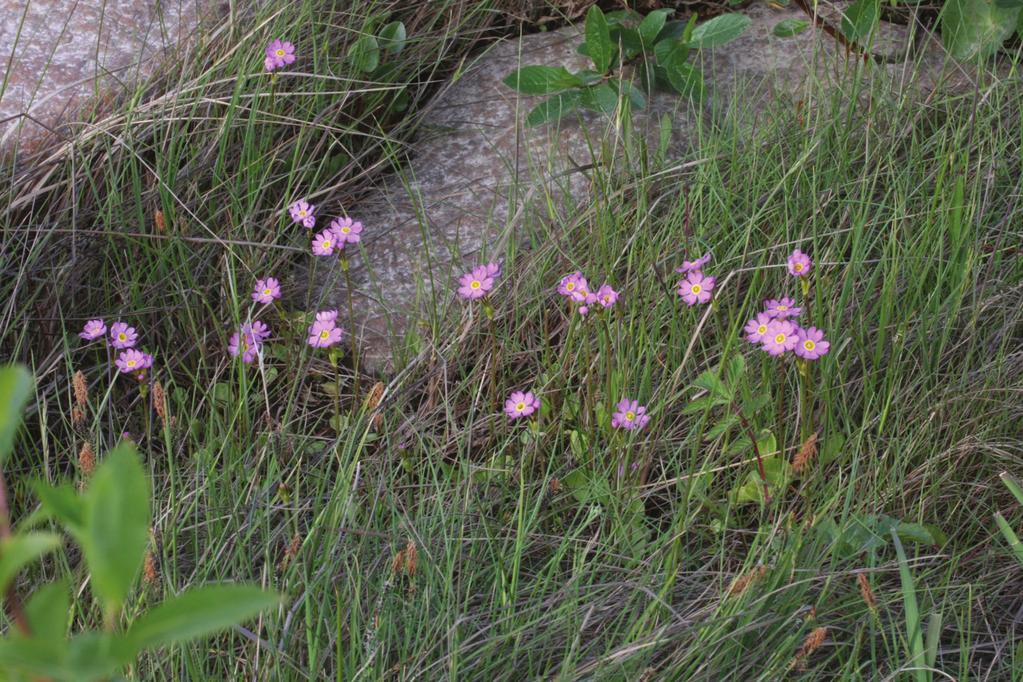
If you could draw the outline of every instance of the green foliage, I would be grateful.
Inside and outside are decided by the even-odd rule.
[[[47,515],[63,524],[84,555],[94,595],[101,604],[106,627],[104,632],[86,631],[67,637],[72,605],[69,583],[65,578],[38,588],[17,615],[20,622],[0,642],[0,671],[6,679],[47,679],[72,682],[107,679],[137,658],[143,651],[179,644],[223,630],[274,606],[280,598],[256,587],[240,585],[204,586],[186,591],[135,618],[124,631],[119,631],[122,607],[135,584],[149,544],[150,512],[150,485],[132,445],[124,443],[110,452],[95,472],[87,489],[80,496],[67,484],[52,486],[39,483],[35,487]],[[20,531],[0,541],[0,593],[6,593],[18,573],[60,547],[61,536],[48,532]],[[21,367],[0,368],[0,405],[5,405],[4,428],[13,434],[20,422],[20,410],[32,389],[28,373]],[[18,608],[11,600],[6,604],[11,610]]]
[[[773,30],[773,34],[778,37],[791,37],[799,34],[810,28],[810,23],[808,20],[796,19],[787,19],[781,21],[776,24]]]
[[[0,369],[0,427],[0,467],[4,464],[12,449],[15,435],[22,418],[22,413],[32,393],[33,379],[27,369],[21,366],[7,366]]]
[[[584,32],[585,40],[577,50],[590,58],[595,69],[571,73],[566,68],[534,65],[522,67],[503,79],[506,85],[525,95],[555,95],[535,106],[526,116],[526,125],[533,126],[556,121],[579,109],[613,114],[624,99],[637,109],[643,109],[650,94],[657,89],[670,89],[696,101],[706,94],[702,74],[689,60],[693,50],[721,46],[737,38],[750,25],[750,18],[739,14],[723,14],[697,26],[695,14],[689,22],[668,22],[672,10],[660,9],[641,17],[631,12],[617,12],[607,15],[595,4],[586,15]],[[622,78],[623,67],[635,63],[636,82]]]
[[[963,60],[989,56],[999,49],[1002,45],[1017,29],[1021,11],[1020,6],[1000,6],[993,0],[946,0],[940,16],[940,25],[943,43],[952,55]]]

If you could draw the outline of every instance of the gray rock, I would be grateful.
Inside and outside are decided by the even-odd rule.
[[[581,40],[577,29],[568,28],[500,43],[479,56],[432,102],[406,168],[383,180],[375,193],[349,212],[366,225],[360,250],[350,253],[355,313],[354,335],[361,348],[365,368],[374,371],[392,370],[392,351],[426,310],[453,311],[460,305],[454,300],[455,278],[473,265],[500,258],[507,239],[513,238],[532,197],[546,205],[547,190],[569,206],[586,200],[588,183],[584,169],[605,141],[620,149],[620,132],[615,121],[596,115],[576,117],[557,125],[525,129],[522,123],[526,113],[542,98],[519,97],[501,81],[521,64],[563,65],[571,71],[587,67],[589,62],[574,51]],[[753,24],[735,43],[699,55],[715,108],[723,112],[733,106],[755,114],[777,96],[797,96],[810,74],[835,84],[860,62],[836,52],[830,38],[807,31],[793,38],[775,38],[773,28],[780,20],[805,18],[796,9],[776,10],[760,6],[749,9]],[[667,94],[655,96],[644,111],[634,113],[634,128],[652,142],[657,139],[660,117],[666,113],[673,116],[671,158],[684,154],[689,131],[697,114],[692,105]],[[348,303],[344,282],[336,270],[317,280],[323,301],[344,311]],[[905,29],[887,26],[881,46],[889,51],[906,50]],[[933,45],[927,47],[926,69],[932,82],[942,72],[943,54]],[[873,70],[897,86],[903,66],[898,63]]]
[[[10,66],[5,89],[0,94],[0,148],[31,144],[46,136],[48,130],[74,118],[80,107],[92,98],[99,104],[133,86],[137,79],[150,75],[170,50],[177,48],[192,34],[200,18],[199,8],[207,4],[198,0],[0,0],[0,63]]]

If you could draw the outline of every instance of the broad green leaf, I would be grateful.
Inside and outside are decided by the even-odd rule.
[[[534,126],[553,121],[560,120],[563,116],[576,109],[580,106],[580,94],[576,92],[569,92],[556,95],[540,103],[530,111],[526,118],[526,126]]]
[[[810,26],[809,21],[800,19],[787,19],[776,24],[773,30],[773,34],[778,37],[791,37],[799,34],[805,31]]]
[[[519,69],[508,76],[503,80],[504,84],[523,94],[530,95],[540,95],[561,92],[570,88],[583,86],[585,81],[561,66],[555,67],[539,65],[531,65]]]
[[[927,545],[935,545],[939,544],[938,540],[932,534],[928,528],[922,524],[900,521],[895,524],[895,529],[901,540]]]
[[[691,65],[685,62],[674,62],[666,67],[666,75],[671,86],[680,94],[698,101],[704,97],[704,85],[701,72]]]
[[[280,596],[255,586],[239,585],[208,585],[191,589],[178,596],[170,598],[137,619],[132,625],[127,636],[138,650],[185,642],[217,632],[246,620],[280,603]]]
[[[706,390],[715,398],[727,400],[732,397],[732,393],[719,376],[717,370],[706,370],[699,375],[693,382],[695,386]]]
[[[769,492],[773,498],[781,494],[792,480],[791,466],[783,459],[776,457],[768,457],[763,459],[764,470]],[[736,502],[741,503],[753,502],[760,503],[764,501],[764,481],[760,478],[759,468],[754,462],[752,470],[748,472],[743,484],[734,490]]]
[[[59,547],[61,538],[58,534],[42,532],[31,532],[33,533],[16,534],[0,542],[0,593],[4,593],[11,582],[20,570],[43,555],[52,551]]]
[[[630,59],[641,53],[644,49],[644,45],[637,30],[632,28],[627,28],[623,27],[611,31],[611,40],[614,45],[620,46],[626,59]]]
[[[51,486],[43,481],[35,481],[32,486],[34,491],[41,502],[43,510],[49,515],[61,522],[71,533],[76,535],[80,534],[84,521],[84,503],[71,485],[66,483],[55,486]]]
[[[11,365],[0,369],[0,467],[4,463],[12,450],[14,438],[18,427],[22,420],[24,409],[32,393],[34,382],[32,375],[26,368],[20,365]]]
[[[1003,472],[999,474],[999,476],[1003,483],[1021,505],[1023,505],[1023,487],[1021,487],[1020,483],[1007,472]]]
[[[931,677],[923,667],[926,657],[921,620],[914,581],[903,546],[897,533],[893,529],[891,537],[896,549],[899,568],[906,625],[906,640],[909,651],[910,659],[907,663],[907,668],[914,671],[914,678],[919,682],[927,682]]]
[[[67,635],[70,612],[70,588],[67,580],[61,580],[38,588],[25,605],[25,614],[34,638],[45,640],[55,644],[62,643]]]
[[[11,637],[0,639],[0,672],[14,672],[34,678],[65,679],[70,672],[64,659],[50,642],[35,638],[29,639]]]
[[[603,477],[583,469],[576,469],[567,475],[562,482],[578,501],[583,504],[596,503],[607,505],[611,498],[611,490],[610,485]]]
[[[1009,9],[1023,7],[1023,0],[994,0],[996,7],[1004,9]]]
[[[678,41],[685,33],[687,26],[687,21],[678,20],[667,22],[657,37],[657,43],[668,41]]]
[[[857,41],[869,35],[876,25],[879,17],[880,0],[856,0],[844,13],[841,24],[842,33],[852,40]]]
[[[685,42],[675,39],[664,39],[655,44],[654,49],[654,54],[658,64],[665,66],[674,62],[684,62],[688,59],[689,47]]]
[[[645,48],[648,49],[652,47],[661,31],[665,25],[667,16],[674,11],[671,9],[659,9],[651,12],[644,18],[637,28],[638,34]]]
[[[610,85],[605,83],[587,88],[580,93],[580,105],[584,108],[608,114],[613,113],[616,109],[619,101],[618,94]]]
[[[696,26],[693,30],[690,42],[696,48],[711,48],[720,46],[728,43],[740,36],[752,22],[751,18],[743,14],[727,13],[716,17]]]
[[[1010,549],[1016,557],[1019,563],[1023,566],[1023,546],[1015,532],[1011,526],[1002,515],[997,511],[994,516],[997,526],[1008,544]]]
[[[1020,8],[1003,8],[996,6],[992,0],[948,0],[941,11],[940,24],[942,38],[945,48],[957,59],[964,60],[988,56],[994,53],[1015,30],[1020,19]]]
[[[713,426],[705,433],[704,438],[707,441],[712,441],[723,435],[739,425],[739,417],[733,413],[728,413],[723,416],[721,420]]]
[[[66,666],[73,672],[73,680],[104,680],[109,678],[137,657],[138,651],[132,647],[130,641],[123,635],[95,632],[85,632],[72,637],[69,645]]]
[[[84,526],[81,541],[91,575],[93,592],[103,601],[107,612],[119,609],[132,586],[140,569],[149,540],[150,516],[150,491],[147,479],[132,445],[122,443],[109,454],[95,473],[85,495]]]
[[[745,374],[746,368],[745,358],[740,354],[736,353],[730,357],[724,367],[724,376],[728,384],[733,385]]]
[[[348,58],[356,69],[364,73],[371,73],[379,66],[380,54],[380,49],[377,39],[373,36],[366,35],[361,37],[352,44],[348,52]]]
[[[586,15],[585,24],[586,47],[588,55],[594,64],[596,70],[602,73],[607,73],[613,60],[614,46],[610,38],[609,28],[605,17],[599,6],[593,5]]]
[[[393,55],[397,55],[403,50],[406,40],[406,28],[403,22],[399,21],[394,21],[384,26],[379,33],[379,43],[381,48]]]

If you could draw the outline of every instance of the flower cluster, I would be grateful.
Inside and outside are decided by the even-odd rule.
[[[606,309],[610,308],[618,301],[620,294],[607,283],[602,284],[595,292],[591,291],[587,280],[579,270],[562,278],[557,288],[557,292],[572,302],[579,305],[578,310],[581,315],[586,316],[591,306],[597,304]]]
[[[232,357],[240,357],[244,363],[251,364],[260,354],[264,341],[272,335],[266,324],[257,320],[250,323],[243,323],[237,332],[232,335],[229,341],[228,350]]]
[[[776,357],[791,352],[804,360],[815,360],[828,353],[831,344],[824,338],[824,332],[814,327],[802,328],[793,321],[804,312],[791,297],[783,297],[779,299],[769,299],[765,301],[765,310],[747,322],[744,328],[745,338],[751,343],[758,344],[769,354]],[[788,259],[788,270],[794,277],[805,277],[813,267],[812,260],[804,253],[797,249]]]
[[[290,42],[275,39],[266,46],[265,53],[264,66],[268,72],[272,72],[285,66],[294,63],[296,59],[295,54],[295,46]]]
[[[316,225],[315,206],[309,203],[305,199],[300,199],[289,206],[289,213],[294,223],[303,225],[305,228],[310,229]]]
[[[709,252],[693,261],[684,260],[681,267],[675,269],[684,276],[677,284],[677,293],[688,306],[710,302],[717,278],[703,274],[702,269],[712,259]]]
[[[109,347],[120,351],[114,362],[115,367],[121,372],[127,374],[134,374],[141,382],[145,377],[145,370],[151,368],[153,363],[152,355],[135,348],[138,338],[138,334],[135,328],[122,321],[118,321],[110,324],[108,342]],[[83,340],[90,342],[106,337],[108,329],[104,319],[94,319],[87,321],[79,335]]]
[[[314,348],[327,348],[340,343],[342,336],[342,329],[336,326],[337,310],[329,310],[317,312],[314,321],[308,329],[308,345]]]
[[[361,222],[355,221],[348,217],[333,219],[328,228],[315,235],[312,242],[312,254],[318,256],[330,256],[336,251],[342,253],[347,244],[354,244],[360,242],[363,226]]]
[[[501,276],[501,264],[492,262],[474,268],[460,277],[458,281],[459,285],[457,292],[460,297],[469,300],[479,299],[487,296],[494,286],[495,280]]]

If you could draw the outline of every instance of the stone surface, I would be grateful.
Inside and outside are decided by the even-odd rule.
[[[382,181],[376,193],[348,211],[365,224],[361,254],[351,257],[356,319],[354,332],[369,370],[386,371],[390,366],[393,344],[401,342],[410,322],[435,299],[439,310],[453,310],[454,279],[472,265],[500,257],[506,239],[513,237],[529,196],[542,198],[553,186],[563,199],[585,201],[588,182],[582,167],[591,162],[590,149],[618,133],[612,120],[596,115],[532,129],[523,129],[524,114],[541,98],[520,98],[500,81],[521,64],[563,65],[572,71],[589,66],[587,60],[574,51],[581,40],[574,28],[502,42],[484,53],[434,99],[412,151],[407,168]],[[778,38],[771,33],[778,21],[805,18],[796,10],[776,10],[761,5],[748,10],[754,22],[741,39],[698,57],[714,97],[707,100],[725,112],[731,106],[757,113],[775,96],[797,97],[809,73],[830,81],[858,63],[834,52],[827,37],[808,31],[793,38]],[[653,98],[646,110],[635,115],[635,129],[654,139],[661,114],[674,111],[672,156],[684,154],[688,130],[699,113],[667,93]],[[335,270],[317,281],[325,300],[343,310],[347,304],[344,281]],[[943,53],[931,44],[924,59],[928,79],[934,80],[942,73]],[[875,70],[876,77],[887,78],[900,91],[905,65],[898,63]],[[883,42],[889,51],[905,48],[902,27],[887,27]]]
[[[29,144],[63,122],[74,120],[77,110],[90,98],[98,96],[101,101],[119,94],[141,76],[149,75],[170,50],[177,48],[192,34],[200,17],[201,0],[0,0],[0,64],[10,65],[6,86],[0,95],[0,149],[19,144]]]

